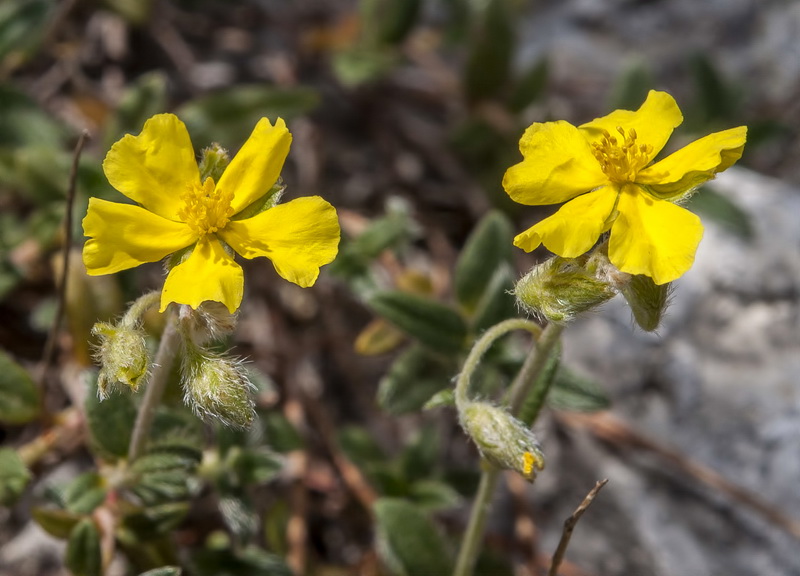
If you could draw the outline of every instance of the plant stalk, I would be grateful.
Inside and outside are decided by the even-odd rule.
[[[174,313],[169,315],[162,336],[145,393],[137,415],[128,450],[128,463],[131,464],[143,454],[155,414],[162,397],[168,381],[170,372],[178,350],[181,338]]]
[[[478,556],[492,497],[501,471],[491,465],[483,471],[467,527],[452,576],[471,576]],[[511,416],[516,416],[529,392],[531,387],[540,376],[552,351],[557,344],[564,327],[550,322],[541,334],[529,354],[511,386],[508,398]],[[534,411],[534,420],[541,410],[547,395],[546,390],[536,396],[538,401]],[[457,385],[456,395],[458,404],[460,394],[462,399],[466,396],[466,386],[460,391]],[[474,346],[473,351],[481,345],[483,338]],[[497,329],[505,323],[502,323],[491,330]],[[473,357],[472,351],[467,362]],[[549,386],[549,382],[545,382],[543,386]],[[489,346],[483,346],[483,352]],[[459,378],[459,386],[462,384]]]

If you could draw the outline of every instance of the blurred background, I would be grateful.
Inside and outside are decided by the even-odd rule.
[[[747,124],[748,142],[741,162],[688,202],[707,227],[695,267],[676,284],[671,311],[656,336],[637,330],[621,300],[567,329],[562,364],[569,367],[557,397],[537,426],[550,464],[532,488],[511,476],[496,498],[482,574],[538,574],[556,546],[562,523],[597,479],[611,481],[577,528],[563,575],[800,575],[800,124],[800,3],[783,0],[538,0],[3,0],[0,4],[0,344],[6,361],[36,371],[57,305],[56,283],[73,149],[82,129],[92,135],[80,160],[72,233],[74,257],[82,245],[81,221],[90,196],[122,201],[102,175],[101,160],[111,144],[158,112],[174,112],[187,124],[196,150],[216,141],[235,153],[260,117],[285,118],[295,139],[283,173],[288,198],[319,194],[338,208],[344,236],[338,261],[324,270],[317,286],[307,291],[281,281],[265,260],[247,261],[245,299],[231,348],[250,361],[259,388],[260,432],[282,463],[243,489],[200,493],[177,533],[180,549],[208,552],[219,535],[245,538],[285,558],[297,574],[382,574],[368,508],[376,496],[399,496],[423,506],[453,543],[462,531],[478,472],[477,459],[444,396],[464,351],[429,333],[393,323],[393,300],[375,295],[410,293],[460,314],[469,336],[516,311],[507,289],[546,253],[509,250],[512,235],[553,211],[510,203],[501,186],[503,171],[521,159],[517,141],[529,123],[563,119],[578,125],[618,108],[637,109],[651,88],[673,94],[686,118],[669,143],[672,149],[713,131]],[[111,277],[86,278],[76,255],[67,284],[67,315],[55,365],[40,392],[47,412],[87,402],[82,372],[92,364],[89,331],[95,321],[119,316],[125,303],[160,285],[163,270],[157,263]],[[52,484],[75,477],[94,462],[79,429],[35,462],[35,477],[16,505],[0,510],[0,574],[60,574],[64,544],[33,524],[29,508]],[[492,278],[492,314],[456,294],[465,244],[482,230],[506,246],[486,261],[506,267]],[[5,406],[0,412],[0,440],[15,448],[36,439],[43,428],[33,411],[27,418]],[[238,557],[244,574],[264,574]],[[300,538],[288,528],[293,520],[305,528]],[[224,573],[206,556],[208,573]],[[497,381],[507,376],[499,359]]]

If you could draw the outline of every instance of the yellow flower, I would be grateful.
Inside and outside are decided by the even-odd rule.
[[[652,162],[683,118],[675,101],[668,93],[652,91],[638,111],[619,110],[578,127],[563,121],[532,124],[520,140],[523,161],[507,170],[503,182],[504,188],[514,201],[529,205],[542,205],[566,202],[557,212],[516,237],[513,244],[529,252],[543,243],[550,251],[563,257],[574,258],[590,250],[602,234],[610,230],[609,258],[616,267],[626,273],[648,275],[658,285],[677,279],[691,267],[703,230],[699,217],[673,203],[686,197],[698,186],[734,164],[741,157],[748,130],[743,126],[711,134],[692,143],[656,163]]]
[[[103,169],[111,185],[139,205],[122,204],[91,198],[83,226],[88,239],[83,250],[84,263],[90,275],[109,274],[161,259],[185,248],[192,248],[190,253],[169,271],[161,296],[161,312],[172,302],[198,307],[204,301],[222,302],[232,314],[241,304],[244,283],[242,268],[235,262],[231,249],[246,258],[269,257],[280,276],[303,287],[314,285],[321,266],[331,262],[337,254],[340,232],[335,208],[318,196],[299,198],[248,217],[246,209],[265,195],[277,180],[290,147],[291,136],[282,118],[274,126],[265,118],[260,119],[251,135],[215,184],[211,177],[202,182],[189,135],[184,124],[174,115],[162,114],[149,118],[139,136],[127,135],[112,146],[103,163]]]

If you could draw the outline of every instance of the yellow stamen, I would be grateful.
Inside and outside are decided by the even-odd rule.
[[[616,131],[620,134],[622,141],[618,144],[618,139],[603,129],[603,139],[592,143],[592,151],[605,173],[611,181],[617,183],[634,182],[639,170],[647,165],[653,150],[651,145],[637,143],[637,132],[632,128],[626,132],[622,127],[617,127]]]
[[[200,185],[195,185],[189,188],[181,197],[184,202],[184,207],[178,211],[178,217],[200,236],[217,232],[226,226],[234,210],[230,205],[233,198],[233,191],[227,192],[216,189],[214,181],[210,176]]]
[[[536,460],[534,456],[531,452],[527,451],[523,453],[523,464],[522,468],[523,476],[527,478],[530,477],[533,471],[534,464]]]

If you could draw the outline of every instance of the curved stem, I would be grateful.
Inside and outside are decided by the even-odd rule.
[[[500,472],[497,468],[491,467],[483,471],[465,534],[462,543],[453,576],[470,576],[473,572],[474,566],[479,552],[492,497]],[[515,416],[530,391],[531,386],[536,382],[543,370],[552,351],[558,342],[564,326],[551,323],[542,331],[514,381],[509,392],[510,413]],[[498,336],[515,328],[528,328],[518,323],[511,327],[498,330],[514,320],[508,320],[490,329],[476,344],[468,357],[464,370],[459,378],[456,389],[456,403],[461,406],[461,401],[468,401],[467,392],[469,378],[479,359],[495,338],[488,339],[489,334],[496,330]],[[540,411],[547,394],[545,389],[537,397],[536,416]],[[549,381],[543,384],[549,387]],[[518,322],[531,323],[523,320]],[[489,343],[483,343],[484,338]]]
[[[458,377],[455,389],[455,400],[460,412],[462,406],[469,402],[468,394],[471,377],[482,357],[497,339],[509,332],[515,330],[525,330],[531,333],[535,338],[539,338],[542,332],[539,326],[528,320],[515,318],[506,320],[492,327],[482,334],[473,346],[464,363],[464,367]]]
[[[141,456],[144,450],[156,410],[160,402],[167,384],[169,375],[180,344],[181,339],[174,314],[169,314],[153,366],[151,374],[134,426],[128,451],[128,462],[131,463]]]

